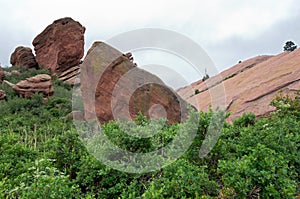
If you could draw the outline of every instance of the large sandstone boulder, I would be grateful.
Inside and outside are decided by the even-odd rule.
[[[75,21],[71,18],[67,17],[54,21],[51,25],[47,26],[45,30],[41,33],[33,40],[33,44],[36,55],[36,60],[40,66],[46,69],[51,69],[53,74],[60,73],[66,70],[71,67],[79,65],[82,58],[84,54],[84,35],[85,29],[80,23]]]
[[[300,49],[290,52],[285,52],[275,56],[259,56],[240,63],[234,66],[214,77],[212,77],[204,82],[200,81],[194,83],[190,86],[179,89],[178,92],[181,96],[200,110],[207,110],[214,99],[217,105],[221,104],[221,100],[217,98],[213,99],[212,94],[217,93],[213,90],[217,87],[223,87],[224,91],[222,95],[226,101],[225,110],[231,113],[229,120],[233,120],[245,113],[251,112],[258,116],[265,116],[276,109],[269,104],[279,93],[279,91],[292,93],[297,90],[300,90]],[[199,94],[193,93],[197,89],[199,90]]]
[[[100,42],[96,42],[88,52],[86,57],[81,67],[81,87],[85,116],[85,120],[94,120],[96,117],[101,124],[111,120],[124,119],[128,120],[133,119],[141,112],[149,118],[167,118],[169,123],[176,123],[186,119],[187,115],[187,103],[181,97],[177,95],[175,91],[168,87],[156,76],[144,70],[138,68],[133,62],[131,54],[124,55],[120,52],[107,44]]]
[[[3,81],[7,84],[13,88],[16,93],[23,97],[28,98],[32,97],[35,93],[41,93],[46,97],[55,95],[54,94],[54,90],[52,84],[51,76],[50,76],[46,74],[40,74],[35,76],[34,76],[21,81],[16,84],[13,84],[5,80]]]
[[[17,66],[23,68],[38,68],[38,65],[36,61],[35,57],[32,52],[31,48],[27,47],[20,46],[15,49],[15,50],[12,54],[10,59],[10,63],[14,66]]]

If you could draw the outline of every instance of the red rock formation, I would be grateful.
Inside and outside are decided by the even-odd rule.
[[[79,78],[78,77],[80,73],[80,66],[74,66],[62,72],[59,76],[59,80],[60,80],[67,84],[71,85],[75,85],[75,84],[80,82]]]
[[[215,100],[216,104],[221,103],[220,99],[211,99],[214,89],[218,86],[224,88],[224,93],[222,94],[226,102],[225,107],[226,111],[231,112],[230,121],[240,116],[244,113],[252,112],[258,116],[266,115],[272,111],[274,111],[274,107],[269,105],[272,100],[277,95],[280,90],[284,92],[292,92],[300,89],[300,49],[299,49],[289,53],[285,52],[275,56],[261,56],[250,59],[234,66],[216,76],[209,79],[204,82],[199,81],[194,83],[189,87],[182,88],[178,90],[179,95],[195,106],[199,110],[207,110],[212,101]],[[193,93],[196,88],[201,92],[195,96]]]
[[[71,67],[79,65],[80,61],[84,54],[84,35],[85,29],[80,23],[75,21],[71,18],[67,17],[54,21],[51,25],[47,26],[45,30],[36,37],[33,41],[34,48],[36,55],[36,60],[40,66],[46,69],[51,69],[53,74],[59,73],[64,71]]]
[[[36,61],[35,57],[32,52],[31,48],[27,47],[20,46],[15,49],[15,50],[12,54],[10,59],[10,63],[14,66],[18,66],[24,68],[38,68],[38,65]]]
[[[187,103],[170,88],[165,85],[159,78],[148,72],[138,68],[132,61],[130,54],[124,55],[119,51],[104,43],[96,42],[89,51],[81,67],[81,86],[85,115],[85,120],[92,120],[97,118],[100,123],[107,122],[111,120],[122,119],[132,119],[136,117],[140,111],[149,118],[167,118],[170,123],[177,123],[185,119],[187,115]]]
[[[40,74],[35,76],[34,76],[21,81],[16,84],[13,84],[5,80],[3,81],[7,84],[13,88],[16,93],[23,97],[28,98],[32,97],[35,93],[44,93],[42,94],[46,97],[55,95],[54,94],[51,78],[52,77],[46,74]]]

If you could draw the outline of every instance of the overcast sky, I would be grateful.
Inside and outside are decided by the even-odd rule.
[[[200,0],[128,0],[124,1],[110,0],[106,1],[96,0],[74,0],[70,1],[54,0],[49,1],[33,0],[20,1],[16,0],[0,0],[0,62],[2,66],[9,66],[10,55],[16,47],[21,45],[32,47],[32,40],[50,24],[56,19],[68,16],[79,22],[86,27],[85,40],[85,50],[87,51],[93,42],[97,40],[104,41],[123,32],[141,28],[162,28],[178,32],[188,37],[199,44],[207,53],[220,71],[233,65],[240,61],[257,55],[268,54],[277,54],[281,52],[286,41],[291,40],[300,45],[300,3],[296,0],[208,0],[204,1]]]

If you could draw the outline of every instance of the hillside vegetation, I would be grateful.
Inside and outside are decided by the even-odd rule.
[[[256,118],[254,114],[245,114],[237,119],[231,124],[225,123],[221,131],[221,135],[216,145],[206,158],[199,158],[198,153],[208,128],[211,119],[214,114],[226,114],[221,112],[216,113],[211,110],[207,112],[201,111],[197,113],[199,124],[197,134],[189,150],[175,162],[157,171],[143,174],[131,174],[118,171],[106,166],[89,154],[79,138],[77,131],[70,116],[72,109],[72,88],[54,79],[55,96],[45,101],[42,95],[36,94],[30,99],[19,98],[11,88],[2,84],[0,88],[6,91],[8,101],[0,101],[0,198],[149,198],[295,198],[299,195],[300,173],[300,102],[298,97],[278,96],[270,103],[278,109],[267,118]],[[102,126],[103,132],[116,144],[124,149],[136,152],[147,152],[165,145],[171,141],[182,124],[166,125],[154,137],[139,139],[130,136],[120,129],[117,122],[111,122]],[[47,73],[47,71],[40,71],[33,69],[28,71],[22,71],[22,77],[11,75],[8,80],[14,83],[21,79],[40,73]],[[142,115],[137,118],[137,128],[141,125],[148,126],[148,122]]]

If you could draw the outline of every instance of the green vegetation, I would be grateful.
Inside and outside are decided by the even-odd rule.
[[[226,78],[225,77],[223,81],[227,80],[237,75],[235,72],[234,74],[232,74],[228,76]]]
[[[208,78],[209,80],[209,75],[207,74],[205,74],[202,79],[203,82],[207,80]]]
[[[206,67],[205,69],[205,74],[202,78],[202,80],[203,82],[210,78],[207,72]]]
[[[292,41],[288,41],[285,43],[284,50],[285,51],[291,52],[294,51],[296,48],[297,50],[297,45],[293,42]]]
[[[254,198],[258,196],[262,198],[296,198],[300,193],[299,187],[300,181],[300,98],[280,95],[270,103],[278,109],[267,118],[257,118],[252,114],[245,114],[230,124],[224,122],[218,142],[209,154],[203,158],[199,158],[199,150],[206,135],[212,118],[216,115],[225,113],[212,111],[195,113],[199,119],[199,124],[196,136],[190,148],[183,156],[173,163],[159,170],[142,174],[129,174],[112,169],[91,156],[79,138],[77,131],[69,115],[71,111],[71,88],[54,79],[56,95],[46,101],[38,93],[30,99],[19,98],[10,88],[4,85],[0,85],[0,89],[5,90],[8,96],[8,101],[0,101],[0,198]],[[129,151],[144,153],[166,145],[174,138],[179,128],[185,124],[166,125],[153,137],[140,139],[129,135],[119,127],[118,122],[111,122],[102,126],[103,132],[118,146]],[[136,125],[132,131],[139,132],[141,126],[149,126],[149,121],[141,115],[136,120]],[[23,71],[22,76],[28,76],[35,71]],[[14,75],[9,78],[17,80],[22,78]]]

